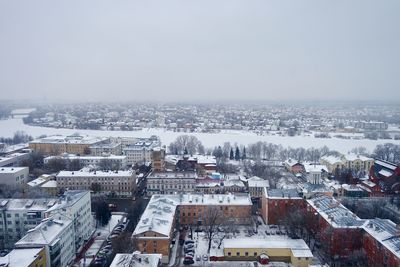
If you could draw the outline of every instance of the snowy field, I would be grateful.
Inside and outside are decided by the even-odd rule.
[[[233,144],[246,145],[260,141],[265,141],[270,143],[279,144],[285,147],[300,147],[309,148],[313,147],[318,148],[325,146],[342,153],[346,153],[355,147],[361,146],[366,147],[369,152],[372,152],[376,145],[389,142],[393,143],[400,144],[400,140],[371,140],[363,139],[359,140],[351,139],[329,138],[330,139],[315,138],[312,136],[296,136],[292,137],[273,135],[258,135],[252,132],[242,131],[226,130],[219,133],[189,133],[195,135],[203,144],[207,148],[212,148],[219,145],[223,145],[224,142],[230,142]],[[19,117],[14,119],[0,120],[0,136],[5,137],[12,137],[15,132],[20,130],[34,137],[37,137],[44,134],[49,135],[59,134],[62,135],[69,135],[77,132],[83,135],[87,135],[107,137],[111,136],[132,137],[149,137],[152,135],[156,135],[160,136],[162,143],[168,145],[177,138],[176,137],[186,133],[180,132],[167,131],[163,129],[157,128],[144,129],[139,131],[114,131],[92,130],[60,129],[51,128],[36,126],[25,125]]]

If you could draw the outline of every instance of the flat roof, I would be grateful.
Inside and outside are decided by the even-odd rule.
[[[28,170],[28,167],[1,167],[0,170],[0,174],[3,173],[14,173],[24,170]]]
[[[2,265],[10,267],[27,267],[31,265],[34,260],[36,260],[38,253],[44,248],[19,248],[15,249],[12,249],[10,253],[3,257],[0,257],[0,265]],[[4,265],[7,264],[9,265]]]
[[[57,174],[56,178],[61,177],[61,178],[66,177],[83,177],[81,178],[90,177],[130,177],[135,173],[132,171],[85,171],[82,170],[78,171],[61,171]]]

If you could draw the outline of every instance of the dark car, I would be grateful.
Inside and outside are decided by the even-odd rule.
[[[194,264],[194,260],[189,258],[188,258],[184,260],[183,263],[185,265],[189,265]]]

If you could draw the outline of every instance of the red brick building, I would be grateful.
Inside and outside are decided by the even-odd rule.
[[[383,219],[373,219],[366,222],[363,227],[364,232],[363,241],[363,247],[366,253],[369,267],[378,267],[382,266],[391,267],[396,267],[400,266],[400,243],[399,226],[396,226],[392,221]]]
[[[262,197],[261,208],[261,214],[264,220],[268,224],[281,224],[283,219],[286,217],[287,213],[293,211],[293,209],[300,209],[305,207],[304,199],[300,196],[298,191],[294,189],[265,189]]]

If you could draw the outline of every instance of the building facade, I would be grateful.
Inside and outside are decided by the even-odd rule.
[[[147,177],[147,195],[160,194],[188,193],[191,193],[195,191],[196,182],[197,176],[196,172],[158,172],[152,171]]]
[[[107,192],[118,196],[127,197],[132,197],[132,196],[136,189],[136,176],[135,172],[131,171],[109,171],[105,172],[101,171],[62,171],[58,173],[56,177],[57,185],[59,189],[84,190],[90,190],[103,192]]]
[[[0,170],[0,184],[13,187],[21,187],[25,185],[28,181],[29,169],[28,167],[1,167]]]

